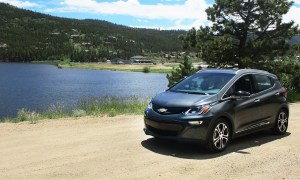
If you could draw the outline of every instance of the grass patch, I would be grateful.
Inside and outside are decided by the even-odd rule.
[[[143,114],[145,108],[147,107],[148,101],[144,100],[140,100],[136,97],[125,98],[115,97],[106,97],[102,98],[95,98],[87,100],[80,101],[78,104],[78,107],[86,111],[87,115],[97,115],[95,116],[102,115],[107,115],[112,117],[113,116],[124,114]]]
[[[19,110],[15,118],[11,118],[7,117],[1,120],[0,122],[11,122],[16,123],[21,122],[28,121],[33,124],[37,123],[39,120],[48,119],[58,119],[68,117],[73,117],[96,116],[107,116],[112,117],[125,114],[130,115],[139,115],[143,114],[144,110],[148,104],[148,100],[142,100],[137,97],[131,97],[127,98],[119,97],[104,97],[102,98],[93,98],[79,101],[74,107],[67,110],[62,104],[58,103],[54,105],[49,106],[46,110],[39,112],[31,111],[23,108]]]
[[[44,111],[43,111],[40,113],[41,119],[57,119],[65,117],[69,117],[70,115],[68,114],[71,114],[67,112],[63,109],[65,109],[63,104],[59,103],[57,103],[55,104],[50,106]]]
[[[152,65],[150,64],[145,67],[145,65],[143,64],[118,64],[98,63],[79,63],[67,62],[63,62],[65,63],[60,63],[56,66],[59,68],[74,68],[81,69],[100,70],[107,70],[118,71],[137,72],[145,72],[145,70],[146,68],[149,73],[169,73],[172,71],[172,67],[168,65],[156,64],[158,65]]]

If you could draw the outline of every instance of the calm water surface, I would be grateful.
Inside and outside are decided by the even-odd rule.
[[[42,110],[54,104],[60,103],[67,107],[75,104],[80,100],[82,100],[96,97],[113,96],[119,96],[124,97],[137,96],[141,98],[149,98],[166,89],[168,82],[165,74],[151,74],[127,72],[111,71],[86,70],[82,69],[58,69],[56,66],[43,64],[29,64],[7,63],[0,63],[0,118],[8,116],[15,116],[18,109],[25,108],[38,111]]]

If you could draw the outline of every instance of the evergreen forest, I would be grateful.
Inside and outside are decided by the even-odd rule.
[[[83,20],[63,18],[56,17],[18,8],[4,3],[0,3],[0,61],[13,62],[48,61],[69,59],[75,62],[103,62],[108,59],[119,58],[128,59],[132,56],[137,55],[143,55],[146,53],[153,53],[159,55],[170,52],[181,51],[181,43],[178,36],[186,31],[174,30],[165,30],[145,29],[128,27],[111,23],[106,21],[87,19]]]

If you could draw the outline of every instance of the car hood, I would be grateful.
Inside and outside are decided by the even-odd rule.
[[[187,107],[196,106],[204,104],[208,104],[216,100],[217,95],[205,95],[193,94],[174,92],[167,91],[162,93],[161,93],[156,96],[152,99],[152,103],[154,103],[154,104],[166,107]]]

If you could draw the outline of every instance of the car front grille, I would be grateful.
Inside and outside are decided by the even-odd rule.
[[[160,114],[165,115],[176,114],[180,114],[185,112],[190,108],[186,107],[166,107],[155,104],[152,104],[152,107],[154,111]]]

